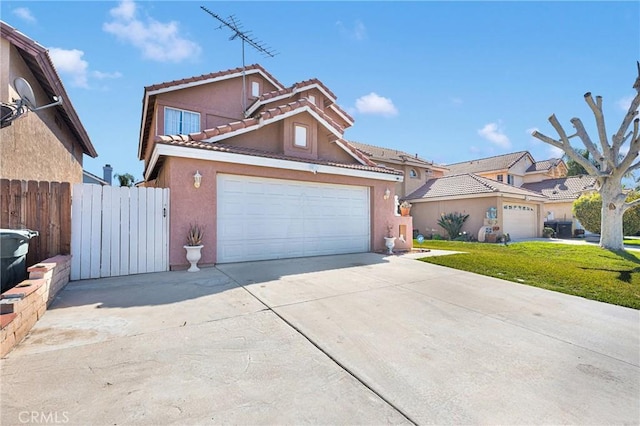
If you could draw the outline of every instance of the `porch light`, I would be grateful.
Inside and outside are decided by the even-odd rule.
[[[385,200],[389,199],[390,195],[390,190],[391,189],[387,188],[384,193],[384,197],[383,195],[384,200]]]
[[[194,186],[195,188],[199,188],[201,184],[202,175],[198,172],[197,170],[193,177],[194,179]]]

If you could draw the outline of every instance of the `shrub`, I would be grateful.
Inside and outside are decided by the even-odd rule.
[[[573,204],[573,213],[587,231],[594,233],[599,234],[601,229],[601,216],[602,200],[599,192],[580,196]],[[636,206],[626,211],[623,217],[623,229],[624,235],[633,235],[640,231],[640,206]],[[640,193],[636,191],[631,191],[625,200],[630,201],[640,198]]]
[[[555,234],[555,232],[553,228],[548,227],[544,227],[542,233],[544,238],[550,238],[554,236]]]
[[[461,234],[461,231],[464,223],[470,215],[466,214],[463,214],[457,212],[453,213],[442,214],[438,221],[438,225],[441,226],[447,233],[449,241]]]

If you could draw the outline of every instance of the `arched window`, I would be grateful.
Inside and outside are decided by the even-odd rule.
[[[409,173],[409,177],[412,178],[418,178],[418,172],[414,169],[410,169]]]

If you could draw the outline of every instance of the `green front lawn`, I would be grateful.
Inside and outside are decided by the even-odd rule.
[[[640,239],[638,238],[625,238],[623,242],[625,244],[623,245],[636,246],[640,246]]]
[[[423,258],[422,261],[552,290],[618,305],[640,309],[640,253],[630,251],[617,253],[605,250],[595,246],[537,242],[511,243],[507,246],[496,244],[425,240],[421,245],[414,240],[414,247],[447,250],[462,251],[466,253]]]

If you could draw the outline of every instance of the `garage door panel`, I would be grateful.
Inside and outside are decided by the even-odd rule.
[[[219,174],[218,179],[218,263],[231,262],[370,251],[369,189],[364,187],[291,181]]]
[[[537,223],[536,205],[510,203],[503,205],[503,224],[504,232],[509,234],[511,238],[532,238],[537,236]]]

